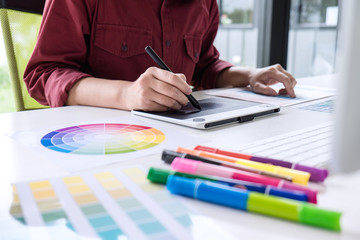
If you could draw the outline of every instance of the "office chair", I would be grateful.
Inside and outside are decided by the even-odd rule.
[[[40,26],[45,0],[4,0],[0,2],[0,20],[5,46],[12,88],[15,102],[16,111],[35,109],[46,107],[37,102],[29,95],[23,79],[23,75],[25,68],[34,48],[37,38],[38,31]]]

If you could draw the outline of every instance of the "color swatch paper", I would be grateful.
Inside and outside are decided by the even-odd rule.
[[[185,203],[180,197],[171,195],[163,186],[149,182],[146,178],[146,171],[137,165],[125,168],[93,173],[87,173],[37,181],[17,183],[13,185],[14,193],[14,200],[10,212],[15,219],[28,226],[44,227],[65,226],[68,231],[76,232],[75,236],[105,239],[205,239],[221,237],[228,239],[233,239],[209,219],[202,215]]]

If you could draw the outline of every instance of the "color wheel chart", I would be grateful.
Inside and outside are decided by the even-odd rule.
[[[55,227],[63,229],[63,233],[60,232],[56,239],[81,239],[81,237],[89,237],[95,239],[154,239],[158,240],[173,239],[218,239],[222,237],[226,239],[233,239],[211,220],[181,201],[181,197],[175,196],[169,193],[164,186],[149,182],[146,178],[146,172],[142,167],[134,166],[124,168],[92,173],[86,173],[37,181],[16,183],[13,186],[14,201],[10,211],[13,217],[24,225],[35,227],[45,227],[45,235],[52,239],[53,235],[50,231]],[[65,237],[65,235],[74,234],[73,238]],[[33,239],[39,239],[37,235]]]
[[[156,128],[138,125],[111,123],[103,123],[101,124],[90,124],[74,126],[60,129],[51,132],[42,137],[41,144],[45,147],[52,150],[65,153],[91,155],[98,155],[119,154],[138,151],[153,147],[159,144],[165,140],[165,134]]]
[[[71,172],[84,170],[115,163],[132,160],[139,160],[147,156],[160,153],[164,149],[173,149],[179,146],[191,146],[198,145],[207,141],[207,140],[194,134],[164,125],[158,125],[140,120],[132,117],[120,117],[118,118],[73,122],[66,124],[55,125],[51,123],[43,128],[20,131],[6,134],[21,145],[20,147],[26,147],[30,154],[36,154],[45,161],[49,161],[49,165],[55,165]]]

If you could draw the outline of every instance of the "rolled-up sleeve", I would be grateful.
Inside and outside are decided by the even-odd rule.
[[[66,102],[68,96],[68,92],[77,81],[83,78],[91,76],[90,74],[84,72],[83,69],[86,64],[87,52],[87,43],[86,36],[89,36],[92,16],[94,7],[93,1],[79,0],[47,0],[46,4],[36,46],[25,70],[24,75],[24,80],[30,95],[43,105],[49,105],[53,107],[63,106]]]
[[[201,52],[199,61],[196,66],[193,79],[194,84],[196,88],[203,89],[210,89],[216,87],[216,81],[220,73],[225,69],[234,66],[230,63],[219,59],[220,54],[216,48],[213,44],[214,40],[216,36],[219,24],[219,16],[218,7],[216,1],[211,1],[212,3],[209,14],[210,19],[208,29],[206,33],[203,38]]]

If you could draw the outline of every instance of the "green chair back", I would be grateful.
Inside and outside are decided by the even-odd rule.
[[[42,17],[42,14],[31,13],[24,11],[4,8],[0,8],[0,17],[1,25],[5,46],[9,70],[16,110],[19,111],[33,109],[45,108],[46,107],[40,104],[29,95],[23,79],[23,74],[28,61],[34,49]]]

